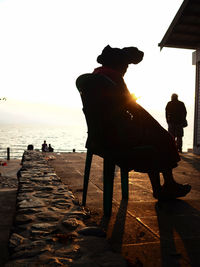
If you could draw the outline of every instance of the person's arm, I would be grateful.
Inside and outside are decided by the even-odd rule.
[[[187,112],[184,102],[183,105],[183,109],[184,119],[186,119],[187,113]]]
[[[165,110],[165,115],[167,123],[169,122],[169,118],[168,109],[168,105],[167,103]]]

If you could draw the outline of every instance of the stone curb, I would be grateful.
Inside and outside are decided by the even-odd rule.
[[[61,266],[92,267],[107,266],[120,267],[127,266],[126,262],[121,255],[114,253],[111,249],[103,231],[97,227],[87,227],[84,223],[84,219],[91,215],[83,209],[76,201],[72,192],[61,181],[59,177],[55,174],[54,169],[49,166],[47,161],[41,152],[35,151],[25,151],[22,160],[22,167],[18,173],[18,183],[17,204],[15,219],[9,241],[10,259],[4,267],[19,266],[33,267],[40,266]]]

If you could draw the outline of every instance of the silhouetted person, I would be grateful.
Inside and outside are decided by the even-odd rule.
[[[42,145],[42,152],[48,152],[48,146],[46,142],[46,140],[44,140],[44,143]]]
[[[53,152],[54,150],[51,146],[51,144],[49,144],[48,148],[48,152]]]
[[[134,170],[140,172],[148,173],[152,186],[153,192],[153,196],[158,199],[168,199],[185,196],[191,190],[191,186],[187,184],[185,185],[179,184],[175,181],[171,170],[176,167],[180,158],[174,141],[171,135],[143,108],[134,100],[127,88],[123,78],[127,70],[129,63],[138,64],[143,58],[144,53],[133,47],[126,47],[122,49],[117,48],[113,48],[108,45],[103,49],[102,54],[97,57],[97,62],[103,65],[95,69],[93,73],[88,75],[92,78],[82,79],[82,86],[88,96],[90,103],[87,107],[87,98],[83,100],[85,112],[91,111],[90,122],[96,125],[97,129],[89,129],[86,145],[93,153],[103,157],[108,156],[120,167],[129,170]],[[162,173],[164,178],[164,186],[160,185],[160,173]],[[79,80],[80,92],[81,90],[81,76],[77,80]]]
[[[177,146],[178,151],[181,152],[182,152],[182,147],[183,141],[182,143],[182,138],[184,134],[183,127],[185,127],[184,124],[186,122],[186,118],[187,112],[184,103],[178,100],[178,95],[176,94],[172,94],[171,99],[172,100],[168,102],[166,106],[166,120],[168,124],[168,129],[169,133],[173,136]]]
[[[27,147],[27,150],[33,150],[34,148],[35,147],[31,144],[30,143]]]

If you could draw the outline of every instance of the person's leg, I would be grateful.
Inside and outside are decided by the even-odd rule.
[[[154,198],[159,199],[161,194],[162,188],[160,181],[160,173],[155,171],[151,171],[153,172],[149,172],[148,175],[152,186],[153,194]],[[164,171],[163,174],[164,181],[164,185],[163,185],[166,189],[171,191],[177,183],[176,182],[174,179],[172,172],[173,171],[169,169],[169,170]]]
[[[177,148],[179,152],[182,152],[182,145],[183,141],[182,143],[183,131],[183,127],[181,125],[177,125],[176,128],[176,140]]]
[[[182,136],[177,136],[177,142],[176,140],[177,146],[177,148],[179,152],[182,152]]]
[[[175,181],[173,176],[172,169],[168,169],[168,170],[163,171],[162,175],[163,174],[164,181],[164,185],[167,186],[172,186],[177,183],[175,182],[177,181]]]
[[[178,149],[177,144],[177,137],[174,137],[175,144],[177,149]]]
[[[173,138],[175,142],[176,140],[175,141],[176,132],[175,125],[170,123],[168,125],[168,131],[171,135]]]
[[[157,193],[162,187],[160,183],[160,173],[156,171],[151,171],[153,172],[148,172],[149,179],[150,179],[153,191]],[[163,174],[164,182],[164,186],[168,187],[172,187],[177,184],[178,184],[174,179],[172,171],[172,169],[168,169],[161,174]]]
[[[176,182],[173,176],[172,169],[168,169],[168,170],[163,171],[164,184],[161,191],[160,195],[160,199],[171,199],[184,196],[191,191],[191,186],[188,184],[180,184]]]
[[[180,184],[176,182],[173,176],[172,169],[169,169],[164,171],[163,172],[164,183],[162,187],[160,183],[160,176],[159,172],[153,171],[155,172],[149,172],[148,175],[152,185],[153,193],[154,198],[161,200],[165,200],[174,199],[178,197],[183,197],[189,193],[191,189],[191,186],[188,184]]]
[[[161,186],[160,179],[160,173],[156,171],[148,172],[148,174],[152,187],[153,192],[153,196],[158,199],[163,190],[163,187],[165,190],[165,194],[167,194],[173,192],[173,194],[177,194],[177,190],[182,192],[183,190],[183,193],[188,190],[188,185],[183,185],[179,184],[175,181],[173,176],[172,169],[168,169],[168,170],[163,171],[164,184],[165,185]]]
[[[155,172],[149,172],[148,174],[152,187],[153,192],[153,196],[156,198],[158,198],[158,196],[161,190],[160,177],[160,176],[159,172],[153,171]]]

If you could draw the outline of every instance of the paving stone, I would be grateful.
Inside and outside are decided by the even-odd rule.
[[[23,200],[18,203],[19,208],[29,208],[44,207],[45,205],[45,203],[41,201],[40,201],[37,199],[30,199],[28,200]]]
[[[10,238],[9,242],[9,246],[11,247],[15,247],[20,245],[25,242],[25,238],[22,236],[16,233],[13,233]]]
[[[87,227],[83,228],[77,232],[80,233],[78,234],[89,236],[95,236],[102,237],[106,237],[106,233],[101,229],[98,227],[94,227],[95,226],[91,227]]]
[[[55,251],[55,254],[59,257],[66,257],[74,259],[74,258],[79,257],[77,258],[81,257],[81,255],[80,246],[76,244],[75,245],[73,244],[67,247],[63,247],[58,250]]]
[[[54,230],[49,230],[47,231],[43,230],[39,230],[31,229],[29,233],[30,236],[34,238],[36,239],[34,240],[39,240],[37,239],[42,238],[50,235],[53,231]]]
[[[39,192],[32,195],[35,197],[42,198],[49,198],[50,196],[50,194],[42,192]]]
[[[69,211],[66,215],[67,217],[82,218],[88,218],[89,215],[85,212],[77,211]]]
[[[38,223],[36,224],[32,224],[31,228],[33,229],[40,230],[51,230],[56,228],[56,224],[54,223],[55,224],[51,223],[53,224],[47,223]]]
[[[15,219],[15,224],[17,225],[21,224],[25,224],[29,223],[33,221],[33,218],[32,217],[27,215],[28,214],[18,214]]]
[[[84,225],[83,222],[74,218],[69,218],[69,219],[62,221],[63,222],[61,223],[69,229],[73,230],[77,228],[78,226],[82,225],[82,226]]]
[[[21,250],[17,252],[15,252],[11,255],[11,259],[19,258],[23,257],[24,258],[30,257],[32,258],[38,256],[38,255],[47,251],[47,249],[44,249],[39,247],[34,249],[29,249]]]
[[[52,179],[49,177],[33,177],[35,178],[30,178],[31,181],[34,182],[44,183],[47,184],[52,182]]]
[[[18,174],[19,182],[17,196],[17,210],[15,218],[15,223],[13,227],[9,242],[9,246],[11,250],[10,260],[5,267],[22,266],[34,267],[39,266],[81,266],[93,267],[98,266],[118,266],[119,260],[116,260],[116,254],[110,250],[105,238],[105,234],[99,227],[86,227],[84,220],[90,217],[90,213],[81,207],[68,187],[62,183],[61,179],[55,174],[53,168],[49,167],[41,152],[31,151],[25,151],[23,155],[22,167]],[[109,257],[109,265],[106,265],[106,261],[105,252]],[[103,239],[103,243],[102,247],[95,242],[101,243]],[[122,259],[122,263],[124,260],[121,256],[117,256]],[[80,246],[84,244],[84,249]],[[88,239],[92,237],[96,239]],[[95,249],[91,249],[95,245]]]
[[[45,240],[41,240],[31,241],[27,239],[26,238],[27,242],[23,242],[21,245],[17,245],[14,249],[15,253],[16,252],[20,250],[23,250],[28,249],[26,250],[30,249],[28,250],[35,248],[43,248],[47,245]]]
[[[59,221],[60,217],[61,217],[60,214],[56,214],[53,212],[42,212],[37,215],[38,220],[46,221],[50,222],[51,221],[55,222],[53,221]]]

